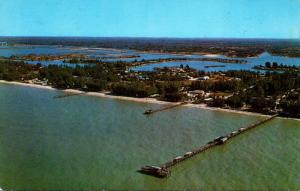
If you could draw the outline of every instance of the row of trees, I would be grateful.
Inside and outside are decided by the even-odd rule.
[[[217,91],[228,92],[232,92],[240,90],[242,87],[242,85],[239,80],[221,80],[219,81],[194,81],[191,85],[190,89],[193,90],[197,90],[212,91],[216,92]]]
[[[33,65],[29,65],[25,63],[22,61],[18,62],[14,61],[0,61],[0,79],[10,81],[14,81],[27,80],[32,79],[38,77],[38,74],[39,66]]]
[[[300,117],[300,88],[297,88],[299,89],[292,91],[294,92],[289,93],[286,98],[284,98],[280,104],[280,106],[283,110],[283,114],[289,116],[296,117]]]
[[[112,94],[119,95],[134,97],[147,97],[151,95],[156,93],[157,91],[156,87],[152,85],[147,84],[143,82],[119,82],[121,83],[116,83],[112,85]]]
[[[181,86],[179,82],[158,82],[154,83],[136,82],[120,82],[118,83],[114,83],[111,88],[112,92],[112,94],[119,95],[134,97],[148,97],[151,95],[155,94],[159,94],[161,99],[166,101],[175,102],[181,101],[184,97],[180,90],[181,90]]]
[[[285,65],[281,64],[283,63],[279,64],[276,62],[270,63],[272,62],[267,62],[265,63],[265,67],[266,69],[275,70],[300,70],[298,69],[300,68],[295,65],[289,66],[291,65]],[[258,66],[258,70],[260,68],[263,68],[263,66]]]
[[[76,67],[71,67],[54,65],[50,65],[41,69],[39,73],[41,79],[46,78],[51,85],[57,88],[70,88],[83,89],[89,91],[100,91],[105,89],[109,89],[109,83],[116,82],[120,81],[120,72],[124,71],[127,67],[123,64],[117,63],[110,63],[112,64],[105,63],[100,64],[82,66],[76,65]]]

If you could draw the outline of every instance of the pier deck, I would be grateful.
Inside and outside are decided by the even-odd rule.
[[[60,95],[59,95],[52,97],[55,99],[59,99],[68,97],[80,95],[85,94],[85,92],[81,92],[79,93],[67,93]]]
[[[159,112],[163,111],[177,107],[188,104],[188,102],[183,102],[178,104],[166,106],[158,109],[153,110],[149,109],[151,110],[147,110],[143,113],[146,115],[149,115]]]
[[[207,150],[226,143],[229,140],[252,129],[270,121],[276,117],[277,117],[277,114],[257,122],[246,127],[239,128],[239,129],[228,134],[227,135],[218,137],[204,145],[189,152],[186,152],[183,156],[179,156],[159,166],[147,166],[143,167],[138,171],[142,173],[160,178],[164,178],[169,177],[171,173],[170,168],[190,158]]]

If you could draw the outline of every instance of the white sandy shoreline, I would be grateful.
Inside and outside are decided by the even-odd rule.
[[[0,80],[0,83],[14,85],[24,86],[34,88],[63,91],[67,93],[81,93],[85,95],[92,96],[107,98],[114,99],[124,100],[128,101],[144,103],[159,104],[168,104],[170,105],[175,104],[179,104],[177,103],[173,103],[164,101],[160,101],[156,99],[152,98],[137,98],[121,96],[110,95],[106,93],[96,92],[86,92],[78,90],[73,89],[69,89],[61,90],[48,86],[39,85],[13,81],[10,81]],[[205,104],[185,104],[187,105],[183,105],[183,107],[190,107],[194,108],[205,109],[214,111],[218,111],[234,113],[248,115],[265,117],[269,117],[266,115],[258,113],[228,109],[210,107]],[[285,119],[290,119],[300,121],[300,119],[293,118],[289,118],[279,117]]]
[[[92,96],[102,97],[115,99],[131,101],[138,102],[146,103],[163,104],[175,104],[177,103],[173,103],[162,101],[157,100],[153,98],[136,98],[132,97],[118,96],[110,95],[106,93],[96,92],[86,92],[74,89],[68,89],[60,90],[49,86],[45,86],[36,84],[23,83],[23,82],[10,81],[0,80],[0,83],[14,85],[24,86],[28,87],[44,89],[62,91],[68,93],[72,93],[79,94],[81,93],[85,95]]]

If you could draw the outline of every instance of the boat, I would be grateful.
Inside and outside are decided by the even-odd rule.
[[[146,115],[152,114],[153,112],[154,111],[150,109],[148,110],[147,110],[143,113]]]

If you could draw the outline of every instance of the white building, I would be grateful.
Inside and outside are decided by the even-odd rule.
[[[203,76],[201,77],[200,77],[196,80],[209,80],[210,79],[209,76]]]

